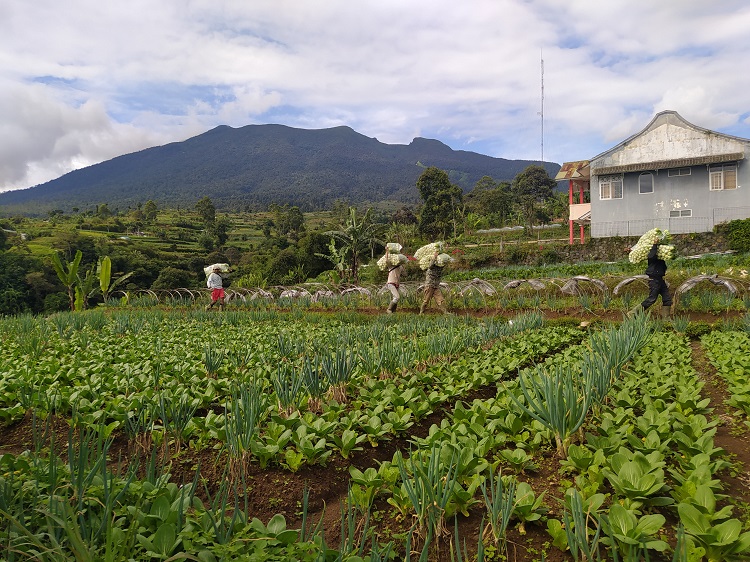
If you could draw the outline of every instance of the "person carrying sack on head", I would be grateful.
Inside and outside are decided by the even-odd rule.
[[[649,294],[647,298],[643,300],[641,304],[629,312],[631,316],[639,311],[639,309],[646,310],[655,303],[659,296],[661,296],[662,306],[660,314],[662,318],[667,319],[671,316],[672,298],[668,285],[664,279],[667,269],[666,262],[658,257],[659,237],[653,239],[653,244],[647,256],[647,268],[645,273],[649,278]]]
[[[397,306],[400,299],[399,286],[400,282],[400,278],[404,270],[403,265],[399,263],[398,265],[390,267],[388,270],[388,274],[386,286],[392,294],[392,299],[387,309],[387,313],[391,314],[396,311]],[[386,261],[390,251],[386,248]]]
[[[444,267],[437,264],[439,251],[436,249],[434,255],[431,259],[430,264],[426,271],[424,298],[420,308],[419,314],[423,314],[433,296],[437,305],[443,313],[447,313],[440,285]]]
[[[223,280],[220,274],[221,268],[217,266],[207,278],[207,287],[212,290],[211,295],[211,303],[206,308],[207,311],[213,308],[214,305],[218,303],[220,310],[224,310],[225,298],[225,292],[223,288]]]

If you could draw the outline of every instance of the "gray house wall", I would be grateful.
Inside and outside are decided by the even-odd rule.
[[[707,232],[712,230],[716,224],[730,220],[750,217],[750,164],[740,160],[737,171],[737,189],[710,191],[708,165],[690,166],[691,175],[669,176],[669,169],[650,171],[653,177],[653,193],[639,193],[639,178],[642,172],[623,173],[623,199],[600,200],[599,176],[591,176],[591,192],[592,216],[591,233],[592,237],[628,236],[640,235],[655,227],[669,230],[674,233]],[[670,218],[670,211],[680,211],[691,210],[691,217]]]
[[[716,224],[740,218],[750,218],[750,163],[743,158],[750,155],[750,140],[720,134],[691,125],[674,112],[661,112],[643,131],[590,161],[591,175],[591,233],[592,237],[639,236],[655,226],[676,233],[705,232],[712,230]],[[733,164],[737,166],[737,188],[711,191],[709,181],[709,168],[719,164]],[[621,176],[623,181],[622,199],[600,199],[600,182],[601,176]],[[639,193],[639,177],[645,171],[653,175],[653,193]],[[669,175],[669,169],[690,169],[690,175]],[[670,211],[691,211],[691,216],[670,217]]]

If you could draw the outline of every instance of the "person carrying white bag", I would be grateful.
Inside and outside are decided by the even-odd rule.
[[[400,299],[399,287],[400,283],[400,278],[404,270],[403,264],[399,263],[395,266],[391,266],[388,270],[388,274],[386,286],[392,294],[392,299],[387,309],[387,313],[391,314],[396,311],[397,306]],[[389,256],[389,249],[386,249],[386,256]],[[389,261],[387,257],[385,261]]]
[[[673,301],[669,288],[664,278],[667,270],[667,265],[665,261],[659,257],[659,251],[660,239],[655,236],[652,241],[652,245],[647,257],[647,268],[645,273],[649,278],[649,296],[627,313],[630,318],[641,310],[645,311],[655,303],[660,296],[662,303],[660,314],[662,319],[670,319]]]
[[[217,264],[207,278],[207,286],[211,291],[211,303],[206,308],[207,311],[212,309],[215,304],[219,303],[219,309],[223,311],[225,302],[225,292],[223,286],[223,280],[220,274],[223,270]]]
[[[440,286],[442,278],[444,265],[441,265],[441,260],[439,260],[439,250],[436,248],[427,268],[424,288],[424,297],[420,308],[419,315],[423,314],[429,303],[434,298],[436,304],[440,310],[444,313],[448,312],[444,302],[444,298]]]

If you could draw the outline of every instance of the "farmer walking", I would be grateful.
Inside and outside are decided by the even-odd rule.
[[[224,310],[225,298],[225,292],[223,288],[223,280],[220,274],[222,268],[216,266],[208,277],[207,280],[207,286],[211,291],[211,303],[206,308],[207,311],[213,308],[214,305],[218,303],[220,310]]]
[[[388,274],[386,287],[388,288],[392,295],[392,299],[387,309],[387,313],[391,314],[396,311],[397,306],[400,299],[399,286],[400,282],[400,278],[404,270],[403,266],[400,262],[397,266],[391,266],[388,270]],[[388,261],[389,254],[389,250],[386,248],[386,261]]]
[[[436,304],[444,314],[448,312],[444,304],[444,300],[440,286],[443,273],[443,266],[438,265],[438,249],[436,249],[430,261],[429,266],[426,270],[424,297],[423,301],[421,305],[419,314],[422,315],[433,296]]]
[[[663,319],[667,319],[671,316],[672,296],[670,293],[668,285],[664,279],[667,269],[666,261],[658,257],[658,251],[660,239],[656,236],[647,257],[647,268],[645,273],[649,278],[649,295],[642,303],[630,311],[629,315],[633,315],[641,309],[645,311],[655,303],[660,295],[662,304],[660,315]]]

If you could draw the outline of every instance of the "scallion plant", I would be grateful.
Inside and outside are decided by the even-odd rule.
[[[415,512],[419,535],[427,542],[445,535],[448,531],[445,525],[444,515],[457,483],[457,462],[454,455],[447,464],[440,454],[440,445],[435,444],[430,451],[425,450],[414,452],[406,462],[401,455],[397,454],[396,459],[403,490],[410,501]]]
[[[303,383],[303,379],[299,372],[287,363],[279,363],[276,373],[272,377],[272,383],[277,397],[279,414],[284,417],[290,417],[294,412],[299,410],[299,405]]]
[[[225,404],[225,423],[226,445],[229,457],[230,473],[233,482],[238,482],[246,473],[251,455],[251,444],[256,437],[261,422],[267,411],[266,394],[258,384],[241,384],[232,389],[231,404]]]
[[[573,489],[567,493],[567,505],[563,515],[564,527],[570,552],[574,560],[590,562],[601,559],[599,548],[599,544],[603,526],[601,516],[594,511],[591,504],[585,507],[581,494],[577,490]]]
[[[126,414],[124,426],[125,433],[131,444],[131,452],[137,457],[148,454],[152,450],[153,439],[154,417],[154,408],[152,404],[144,401],[139,401],[132,406],[130,411]]]
[[[301,374],[304,386],[309,398],[307,405],[309,411],[316,413],[320,413],[322,409],[321,404],[322,399],[330,387],[330,383],[322,369],[320,357],[316,355],[311,358],[307,356],[303,359],[302,369]]]
[[[348,401],[347,392],[347,386],[353,372],[354,364],[354,353],[346,348],[340,348],[336,350],[335,354],[321,357],[321,364],[327,380],[330,384],[330,390],[333,399],[340,404],[344,404]]]
[[[179,454],[188,424],[192,419],[198,406],[198,402],[190,399],[189,397],[184,395],[176,396],[164,393],[159,398],[158,406],[159,415],[161,419],[165,434],[163,444],[165,453],[167,450],[168,438],[171,436],[174,442],[175,454]]]
[[[506,531],[509,525],[514,509],[515,492],[517,481],[515,477],[508,478],[506,483],[499,468],[494,477],[491,475],[481,482],[481,490],[487,512],[488,522],[483,532],[483,537],[487,539],[491,538],[501,556],[507,556]],[[489,481],[489,488],[486,486]]]
[[[563,458],[567,457],[567,450],[571,437],[583,424],[592,402],[592,393],[591,380],[575,374],[569,365],[556,364],[549,371],[542,366],[538,366],[535,370],[520,373],[518,380],[524,399],[524,403],[511,392],[509,395],[516,405],[553,432],[559,457]]]
[[[216,349],[209,344],[204,347],[203,362],[208,377],[215,378],[225,358],[225,353],[223,349]]]

